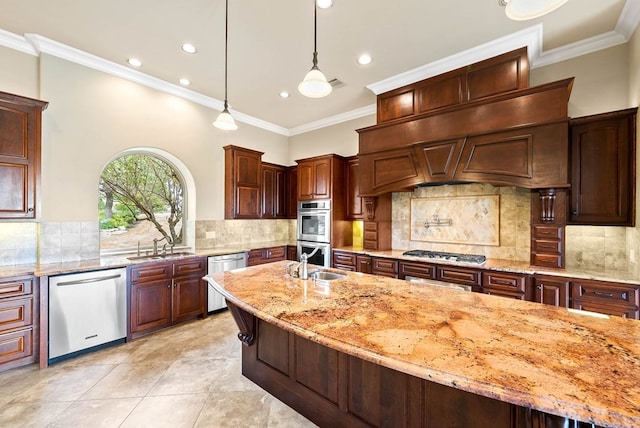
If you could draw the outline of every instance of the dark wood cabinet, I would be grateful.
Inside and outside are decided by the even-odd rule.
[[[293,245],[289,245],[286,247],[287,253],[287,260],[296,261],[297,259],[297,246]]]
[[[346,219],[351,220],[362,220],[364,217],[364,207],[362,199],[359,195],[359,160],[357,156],[353,156],[346,159],[346,172],[345,176],[346,188],[346,200],[345,204],[346,212]]]
[[[174,324],[206,315],[207,306],[207,289],[202,277],[206,275],[207,263],[206,257],[194,257],[181,260],[160,262],[129,266],[130,307],[128,340],[169,326]]]
[[[38,331],[39,312],[38,285],[38,279],[30,274],[25,276],[9,277],[0,279],[0,372],[8,369],[30,364],[37,361],[39,336]]]
[[[262,166],[261,157],[263,153],[256,151],[234,146],[225,146],[225,219],[255,219],[260,218],[262,211],[261,195],[262,175]]]
[[[286,179],[287,177],[286,168],[278,165],[267,163],[262,163],[261,206],[261,218],[266,219],[287,218],[287,184]]]
[[[372,257],[372,273],[376,275],[386,276],[393,278],[398,278],[398,270],[399,264],[398,260],[394,259],[383,258],[377,257]]]
[[[366,255],[357,255],[356,258],[356,271],[359,272],[364,273],[371,274],[373,273],[372,264],[372,259],[370,256]]]
[[[437,266],[436,273],[436,280],[470,286],[472,287],[472,291],[479,292],[482,290],[482,271],[477,269],[448,266]]]
[[[482,271],[482,292],[486,294],[494,295],[522,300],[531,300],[531,290],[529,276],[521,274],[493,271]]]
[[[40,160],[41,156],[41,114],[49,103],[16,95],[0,92],[0,219],[34,219],[39,217]]]
[[[573,224],[606,225],[635,226],[635,190],[636,126],[637,108],[620,111],[573,119],[570,122],[571,144],[571,193],[568,223]]]
[[[343,180],[344,176],[342,158],[336,155],[325,155],[312,158],[297,160],[298,200],[332,199],[334,195],[334,183],[343,186]],[[341,190],[340,195],[344,194]],[[343,202],[340,203],[341,208]]]
[[[432,264],[415,262],[409,262],[400,260],[399,264],[399,273],[398,277],[401,279],[406,279],[406,277],[411,277],[436,280],[436,266]]]
[[[570,280],[554,277],[535,275],[533,281],[536,302],[561,307],[569,307]]]
[[[572,279],[571,284],[571,292],[570,303],[572,308],[635,319],[640,319],[640,286],[629,284],[615,283],[600,281]]]
[[[297,166],[290,166],[286,168],[286,185],[287,189],[286,194],[286,218],[291,219],[297,219],[297,203],[298,199],[297,197],[298,193],[297,182]]]
[[[350,271],[357,271],[357,256],[355,253],[339,251],[332,251],[332,267],[339,269]]]
[[[285,260],[287,256],[287,246],[278,246],[274,247],[268,247],[255,249],[251,249],[248,253],[247,265],[251,266]]]

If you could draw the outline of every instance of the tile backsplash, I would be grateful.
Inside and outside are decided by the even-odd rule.
[[[100,238],[98,222],[44,222],[40,224],[40,244],[39,259],[40,263],[46,263],[69,262],[97,258],[100,256]]]
[[[262,242],[267,243],[273,241],[278,241],[283,242],[290,241],[295,242],[296,236],[296,220],[206,220],[204,221],[196,221],[195,230],[195,243],[196,249],[200,249],[213,248],[223,246],[245,246],[249,247],[258,245]]]
[[[0,223],[0,265],[13,265],[34,263],[37,261],[38,243],[38,223],[33,222],[31,223]]]

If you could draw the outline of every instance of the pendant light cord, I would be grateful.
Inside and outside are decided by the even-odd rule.
[[[317,9],[316,0],[314,0],[314,43],[313,64],[313,68],[317,68]]]
[[[228,62],[227,58],[228,40],[228,0],[226,0],[225,7],[225,71],[224,69],[225,77],[225,93],[224,108],[226,111],[228,107],[227,96],[227,64]]]

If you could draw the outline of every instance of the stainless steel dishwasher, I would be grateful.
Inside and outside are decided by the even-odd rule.
[[[247,252],[240,252],[242,253],[225,254],[227,255],[210,256],[208,259],[208,274],[219,272],[224,272],[239,268],[243,268],[247,266]],[[224,297],[219,293],[209,284],[208,291],[208,312],[218,311],[219,310],[227,307]]]
[[[80,351],[117,341],[122,342],[126,336],[126,268],[104,270],[49,277],[49,361],[52,362]]]

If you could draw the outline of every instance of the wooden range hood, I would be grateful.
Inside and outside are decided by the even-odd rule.
[[[501,186],[510,185],[532,189],[569,187],[568,164],[568,102],[573,82],[572,78],[529,88],[527,50],[523,48],[518,50],[386,93],[378,95],[378,124],[359,130],[360,196],[368,197],[381,195],[389,192],[410,190],[417,185],[468,182],[488,183]]]

